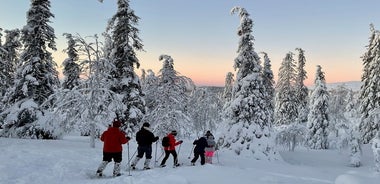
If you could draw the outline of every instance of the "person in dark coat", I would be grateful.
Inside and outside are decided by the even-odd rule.
[[[177,131],[175,130],[174,130],[166,136],[169,138],[169,146],[165,147],[164,146],[165,156],[162,161],[160,165],[161,167],[165,167],[165,165],[166,161],[169,157],[171,153],[173,155],[174,165],[175,167],[181,165],[178,162],[177,153],[175,149],[175,146],[182,144],[183,142],[182,140],[178,141],[176,141],[175,136],[177,135]]]
[[[146,122],[145,122],[142,127],[137,133],[136,136],[136,140],[138,144],[137,153],[138,153],[131,165],[132,170],[133,169],[136,169],[136,166],[138,162],[143,156],[145,153],[145,159],[146,157],[144,164],[144,169],[150,169],[149,165],[152,157],[152,143],[157,141],[159,138],[158,136],[154,136],[149,127],[150,127],[150,124]]]
[[[100,138],[100,140],[104,142],[103,149],[103,160],[96,172],[98,176],[102,176],[103,175],[102,171],[106,168],[107,164],[113,160],[115,162],[114,166],[113,175],[116,176],[120,176],[120,166],[122,159],[122,144],[126,144],[130,139],[130,137],[126,136],[124,132],[123,132],[118,128],[121,126],[121,122],[117,119],[114,119],[112,126],[110,126],[107,130],[103,132]]]
[[[202,137],[192,143],[195,145],[194,152],[194,157],[191,161],[191,164],[194,165],[198,158],[201,157],[201,165],[204,165],[205,163],[205,148],[208,146],[207,141],[205,137]]]

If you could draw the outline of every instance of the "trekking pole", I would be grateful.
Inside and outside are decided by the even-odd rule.
[[[219,165],[220,164],[218,152],[220,151],[216,150],[217,161]]]
[[[157,149],[158,141],[156,141],[155,152],[155,160],[154,165],[156,168],[157,158]]]
[[[130,159],[131,161],[130,156],[129,141],[127,145],[127,149],[128,153],[127,151],[128,155],[128,169],[129,167],[128,172],[128,176],[131,176],[131,172],[130,169],[131,171],[130,166]]]
[[[191,153],[193,152],[195,146],[194,144],[189,154],[188,159],[192,158],[191,157]]]

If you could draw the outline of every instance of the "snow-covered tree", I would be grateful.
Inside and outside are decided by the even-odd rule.
[[[68,46],[66,50],[67,54],[68,54],[68,58],[64,60],[62,64],[63,64],[64,68],[63,69],[63,73],[65,77],[62,86],[65,89],[72,89],[80,84],[80,78],[81,70],[79,64],[77,63],[79,58],[78,52],[75,47],[76,43],[72,35],[67,33],[64,34],[68,40]]]
[[[296,48],[296,49],[299,53],[298,52],[297,72],[295,83],[296,96],[298,107],[297,112],[298,116],[297,119],[299,123],[306,123],[309,109],[308,108],[308,95],[309,91],[307,87],[306,87],[304,83],[305,79],[307,79],[307,73],[304,68],[305,67],[306,59],[304,54],[304,50],[301,48]]]
[[[116,13],[109,22],[107,30],[112,32],[111,36],[112,38],[112,51],[110,57],[111,61],[115,67],[111,74],[113,81],[111,81],[111,88],[114,92],[123,96],[123,102],[126,106],[126,109],[123,109],[121,115],[123,120],[127,123],[122,127],[124,130],[129,129],[133,132],[137,131],[140,127],[140,122],[146,112],[146,109],[140,82],[139,78],[134,70],[135,64],[138,69],[140,64],[135,52],[136,51],[143,50],[143,46],[141,40],[138,36],[139,30],[135,27],[138,23],[139,19],[129,5],[129,0],[118,0],[117,2],[118,8]]]
[[[361,146],[360,134],[356,127],[353,127],[350,132],[349,140],[350,158],[350,165],[353,167],[357,167],[361,166],[361,157],[362,153]]]
[[[297,145],[298,146],[304,145],[305,141],[305,136],[304,136],[307,132],[307,131],[306,127],[302,124],[298,124],[294,123],[289,125],[284,125],[277,127],[279,129],[275,139],[277,145],[284,146],[282,147],[286,148],[290,151],[294,151]]]
[[[63,135],[75,129],[80,131],[83,136],[91,135],[90,147],[95,147],[95,137],[99,136],[102,130],[106,129],[113,119],[117,117],[117,113],[125,108],[121,96],[110,90],[110,72],[114,67],[110,61],[103,57],[100,46],[101,44],[96,35],[90,38],[94,38],[94,42],[89,42],[80,36],[72,36],[76,43],[75,47],[82,59],[78,61],[83,69],[87,69],[82,73],[84,76],[84,81],[77,86],[71,89],[64,89],[57,91],[53,96],[52,94],[51,99],[56,101],[50,108],[52,109],[53,115],[50,120],[56,122],[56,131],[60,130],[59,135]],[[50,104],[46,103],[47,107]]]
[[[308,131],[306,139],[306,143],[310,148],[315,149],[328,149],[328,143],[327,139],[328,135],[327,129],[329,125],[329,117],[328,113],[329,103],[329,95],[327,90],[324,72],[322,72],[321,66],[318,64],[317,68],[315,80],[315,87],[311,94],[310,103],[310,111],[308,116],[308,120],[307,127]]]
[[[53,138],[51,134],[47,129],[47,126],[44,121],[44,116],[46,113],[40,106],[59,86],[58,73],[56,69],[56,63],[53,61],[51,53],[46,49],[56,50],[54,30],[49,24],[54,15],[50,11],[50,0],[31,0],[31,6],[27,14],[27,23],[22,30],[21,41],[24,47],[16,74],[13,88],[5,96],[7,110],[3,112],[5,116],[6,127],[3,133],[4,136],[19,137],[48,138]]]
[[[266,98],[267,96],[266,102],[268,111],[267,112],[271,114],[268,114],[268,115],[270,119],[268,122],[274,123],[274,107],[275,109],[274,101],[275,91],[274,87],[275,83],[273,79],[274,77],[273,72],[271,68],[271,61],[267,53],[263,52],[262,53],[264,56],[263,78],[263,83],[265,90],[267,93]]]
[[[230,101],[232,96],[232,92],[234,81],[234,74],[232,72],[228,72],[225,79],[225,84],[223,96],[224,100],[225,103]]]
[[[380,132],[377,132],[377,133],[374,139],[373,140],[372,145],[372,149],[373,151],[375,164],[377,172],[380,172]]]
[[[144,121],[147,121],[151,123],[157,135],[164,135],[172,130],[176,130],[183,135],[188,135],[192,133],[193,127],[187,108],[189,97],[186,90],[186,86],[188,78],[179,75],[177,71],[174,68],[174,62],[171,56],[167,55],[160,55],[159,60],[163,62],[163,66],[158,75],[158,83],[153,83],[153,76],[147,77],[147,88],[153,87],[146,97],[149,101],[149,107],[147,115],[144,117]]]
[[[295,84],[296,74],[295,65],[292,52],[287,53],[280,66],[278,76],[278,80],[276,86],[275,114],[275,125],[288,125],[295,122],[298,116],[297,112],[298,106],[297,99],[294,86]]]
[[[217,126],[221,121],[221,117],[222,103],[221,99],[218,97],[218,93],[212,90],[212,87],[198,87],[193,93],[190,98],[188,106],[190,116],[192,121],[194,125],[193,126],[195,131],[198,136],[202,136],[207,130],[215,130]]]
[[[380,108],[380,95],[378,95],[380,92],[380,54],[380,36],[379,32],[375,30],[373,25],[371,23],[370,28],[371,34],[369,40],[369,44],[367,47],[367,51],[362,58],[363,60],[363,72],[361,80],[362,80],[362,85],[360,90],[360,94],[359,98],[360,102],[360,112],[361,114],[360,131],[362,135],[363,143],[369,143],[371,139],[375,136],[376,132],[380,131],[380,122],[375,121],[375,117],[379,115],[373,112],[378,112]]]
[[[227,114],[226,123],[228,123],[228,127],[223,137],[220,142],[224,148],[232,151],[238,155],[245,155],[252,156],[257,159],[266,159],[271,160],[277,158],[277,154],[274,149],[274,141],[271,134],[272,132],[270,125],[267,106],[266,101],[268,93],[266,91],[263,84],[262,67],[261,68],[259,57],[255,51],[253,45],[254,38],[252,34],[253,20],[249,17],[249,13],[244,8],[236,7],[231,10],[232,15],[236,13],[240,16],[240,25],[237,32],[240,38],[238,48],[238,55],[235,60],[234,67],[238,69],[235,82],[233,88],[233,94],[230,105],[227,110]]]

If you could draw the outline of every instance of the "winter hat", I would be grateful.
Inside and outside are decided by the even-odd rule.
[[[117,119],[114,119],[113,123],[113,127],[120,127],[121,126],[121,122]]]
[[[177,135],[177,131],[176,130],[172,130],[171,133],[171,134],[176,136]]]
[[[150,124],[146,122],[143,124],[143,127],[150,127]]]

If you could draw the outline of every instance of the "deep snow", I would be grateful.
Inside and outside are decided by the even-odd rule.
[[[233,183],[246,184],[277,184],[281,183],[290,184],[380,184],[380,174],[375,172],[372,152],[368,145],[363,148],[363,166],[357,168],[349,167],[349,158],[347,153],[334,150],[310,150],[299,148],[294,152],[280,152],[283,160],[269,162],[257,160],[250,158],[237,156],[229,152],[219,151],[218,155],[219,161],[215,156],[214,163],[200,166],[199,161],[196,166],[189,166],[189,158],[193,140],[185,140],[181,148],[177,147],[179,154],[179,161],[185,164],[178,168],[171,168],[172,157],[167,161],[168,167],[164,168],[155,168],[145,171],[131,171],[131,177],[126,169],[128,158],[128,146],[131,157],[136,149],[136,143],[133,139],[129,145],[124,145],[122,168],[123,175],[119,177],[110,177],[102,179],[94,179],[90,177],[94,174],[102,158],[102,142],[96,140],[96,148],[90,148],[89,137],[68,136],[61,140],[36,140],[0,138],[0,184],[44,184],[66,183],[75,184],[98,183],[161,184],[229,184]],[[109,164],[103,174],[110,176],[112,172],[113,164]],[[157,158],[162,154],[158,143]],[[153,149],[153,161],[155,158],[155,143]],[[138,167],[142,167],[143,161],[140,161]],[[154,166],[154,160],[150,166]]]

